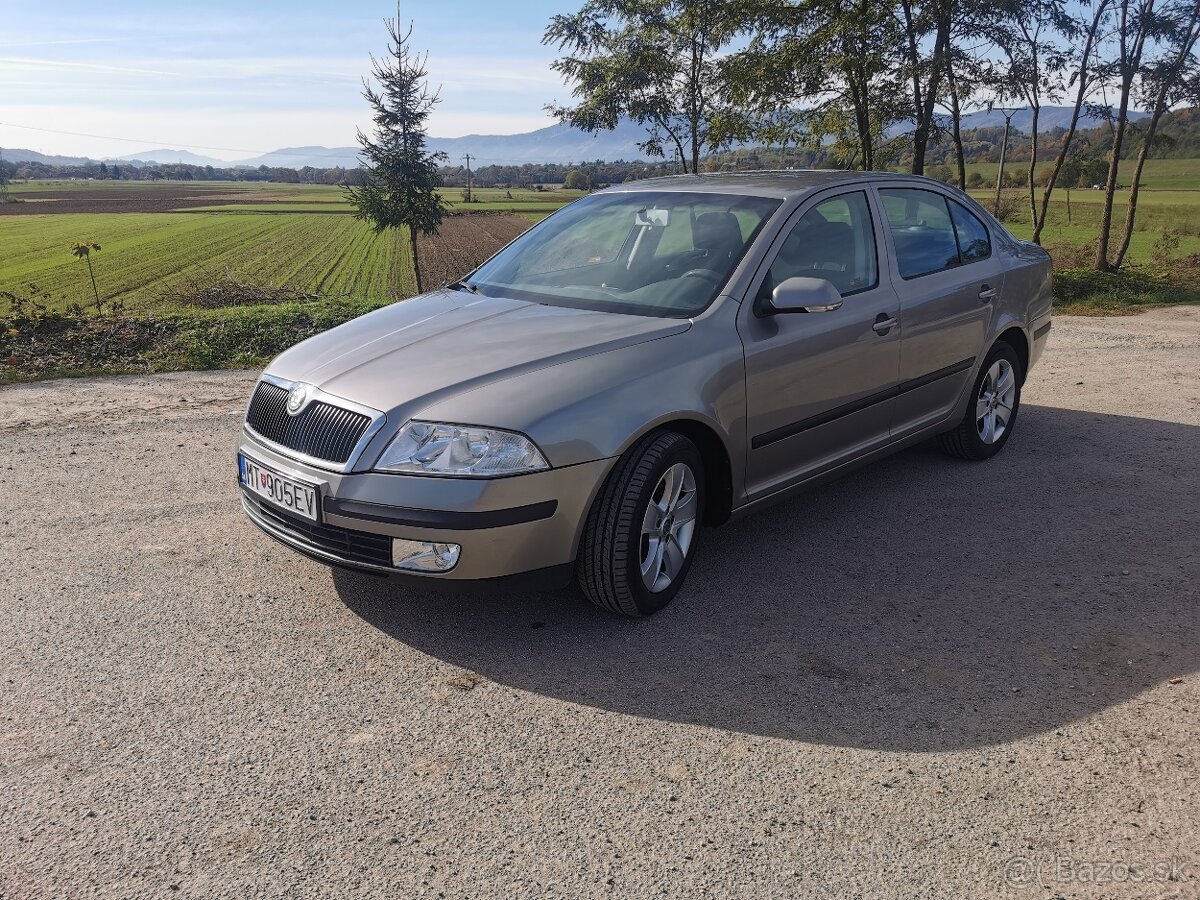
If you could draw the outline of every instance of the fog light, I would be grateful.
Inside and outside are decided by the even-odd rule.
[[[392,545],[392,561],[394,567],[409,570],[428,572],[445,572],[454,568],[460,558],[461,546],[457,544],[410,540],[395,538]]]

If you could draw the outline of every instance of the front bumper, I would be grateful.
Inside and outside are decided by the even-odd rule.
[[[439,581],[467,581],[502,578],[572,564],[588,509],[613,461],[606,459],[542,472],[492,479],[451,478],[362,472],[339,473],[321,469],[281,454],[244,431],[238,452],[287,476],[318,486],[321,497],[320,523],[303,520],[242,489],[243,508],[252,522],[277,540],[321,562],[385,574],[400,574]],[[459,544],[462,549],[458,563],[446,573],[423,573],[397,570],[390,565],[391,538]]]

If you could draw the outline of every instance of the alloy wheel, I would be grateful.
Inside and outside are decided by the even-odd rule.
[[[698,504],[696,478],[691,468],[686,463],[675,463],[664,472],[653,491],[644,516],[640,539],[640,570],[646,589],[656,593],[667,589],[683,569],[695,532]]]
[[[976,408],[976,422],[979,436],[984,444],[994,444],[1002,438],[1008,428],[1013,416],[1016,392],[1016,379],[1013,367],[1008,360],[1002,358],[996,360],[989,369],[980,387]]]

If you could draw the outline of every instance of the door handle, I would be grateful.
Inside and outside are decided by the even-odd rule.
[[[897,325],[897,319],[893,316],[889,316],[885,313],[880,313],[871,328],[877,333],[881,335],[885,334]]]
[[[996,289],[985,283],[981,288],[978,295],[981,301],[985,303],[989,302],[994,299],[997,295]]]

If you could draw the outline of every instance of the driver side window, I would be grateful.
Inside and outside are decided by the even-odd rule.
[[[776,286],[791,277],[814,277],[831,281],[843,297],[875,287],[879,281],[874,231],[866,192],[856,191],[827,199],[808,210],[795,225],[785,239],[760,289],[760,296],[769,296]]]

